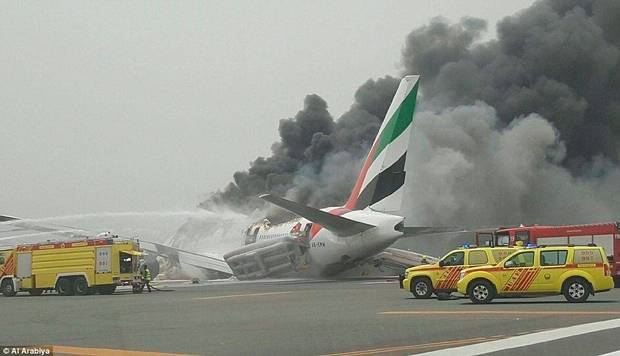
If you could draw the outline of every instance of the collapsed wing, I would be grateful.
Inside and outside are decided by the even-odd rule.
[[[344,217],[333,215],[323,211],[296,203],[292,201],[269,194],[264,194],[259,197],[271,203],[296,214],[313,222],[318,224],[340,236],[349,236],[357,234],[367,230],[376,226],[349,219]]]
[[[139,239],[140,247],[148,253],[152,255],[167,257],[175,263],[187,264],[194,267],[231,275],[233,274],[233,272],[225,261],[224,259],[213,256],[209,256],[191,252],[166,245]]]
[[[371,257],[371,261],[378,267],[386,267],[398,272],[399,274],[403,269],[424,264],[434,263],[439,260],[435,257],[425,255],[411,251],[390,247]]]

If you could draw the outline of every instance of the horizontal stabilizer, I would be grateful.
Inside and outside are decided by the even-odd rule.
[[[446,233],[464,233],[469,231],[464,229],[460,227],[404,227],[404,233],[403,237],[426,235]]]
[[[259,197],[295,214],[307,219],[312,222],[318,224],[340,236],[349,236],[354,235],[375,227],[375,226],[328,213],[323,211],[296,203],[292,201],[269,194],[264,194]]]

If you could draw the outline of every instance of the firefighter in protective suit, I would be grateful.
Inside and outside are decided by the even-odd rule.
[[[144,285],[147,287],[149,294],[151,291],[150,281],[151,279],[151,274],[149,269],[147,265],[145,263],[144,268],[142,273],[142,277]]]

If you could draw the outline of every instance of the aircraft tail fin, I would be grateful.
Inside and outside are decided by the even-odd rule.
[[[401,206],[405,180],[405,162],[410,139],[412,122],[416,104],[419,81],[419,75],[412,75],[403,77],[362,168],[345,207],[352,210],[359,210],[369,207],[373,210],[384,212],[394,212],[400,210]]]
[[[376,226],[335,215],[282,198],[269,194],[260,195],[261,198],[311,221],[318,224],[340,236],[348,236],[363,232]]]

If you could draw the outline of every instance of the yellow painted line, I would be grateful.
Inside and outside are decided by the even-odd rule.
[[[113,349],[95,348],[88,348],[68,346],[54,345],[53,350],[54,354],[78,355],[93,356],[112,356],[116,355],[125,356],[163,356],[182,355],[180,354],[165,353],[151,352],[137,351],[125,350]]]
[[[471,310],[467,311],[388,311],[376,313],[379,315],[475,315],[485,314],[490,315],[581,315],[579,316],[588,315],[620,315],[620,311],[528,311],[506,310]]]
[[[192,298],[195,300],[211,300],[226,299],[231,298],[252,297],[262,296],[279,295],[293,293],[292,291],[285,291],[283,292],[270,292],[264,293],[244,294],[228,295],[218,296],[206,297]]]
[[[493,338],[481,337],[476,338],[445,341],[422,344],[408,345],[373,349],[331,354],[325,356],[356,356],[391,353],[402,351],[407,351],[430,348],[449,346],[454,346],[463,345],[486,341],[493,340]]]

